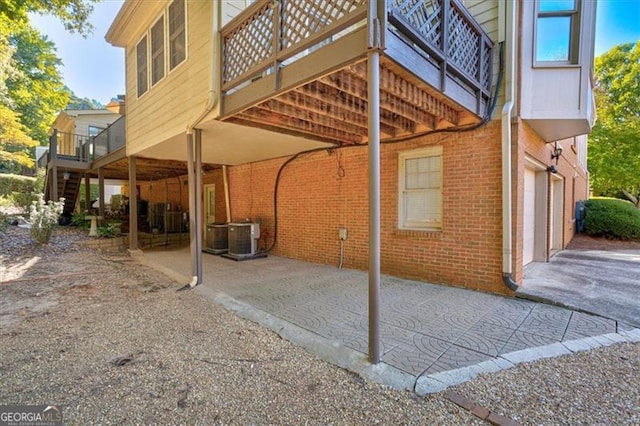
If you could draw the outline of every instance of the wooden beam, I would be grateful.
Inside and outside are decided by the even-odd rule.
[[[361,115],[365,120],[367,108],[367,101],[329,86],[316,82],[312,82],[305,86],[296,89],[297,92],[306,96],[323,101],[332,100],[336,100],[336,104],[341,108],[355,113]],[[415,123],[405,119],[399,119],[393,114],[382,110],[381,121],[384,125],[397,129],[403,133],[413,133],[415,130]]]
[[[272,112],[260,110],[247,110],[240,114],[236,115],[236,117],[270,126],[274,126],[292,130],[326,139],[330,139],[339,142],[350,143],[355,144],[362,143],[363,139],[361,135],[348,133],[343,131],[308,122],[297,118],[280,115]]]
[[[400,117],[403,117],[413,122],[416,126],[421,124],[425,126],[429,129],[435,128],[437,123],[434,116],[421,110],[414,105],[407,102],[388,92],[382,92],[380,99],[381,108]],[[345,73],[336,73],[320,79],[320,82],[325,85],[350,94],[361,99],[366,99],[367,89],[366,82],[355,76]]]
[[[427,92],[413,83],[397,74],[388,68],[383,66],[381,68],[381,90],[389,93],[416,106],[425,112],[435,117],[443,119],[455,125],[459,124],[460,119],[458,111],[441,100]],[[355,64],[344,69],[344,71],[362,78],[366,77],[366,67],[361,64]]]
[[[354,112],[339,103],[330,103],[323,99],[318,99],[308,96],[296,91],[297,92],[289,92],[280,96],[277,100],[285,104],[305,109],[331,118],[336,120],[348,122],[362,129],[366,135],[367,127],[367,120],[365,115]],[[381,124],[381,132],[387,136],[392,137],[397,136],[396,128],[389,125]]]
[[[366,129],[358,126],[346,120],[341,120],[337,119],[311,111],[303,107],[295,106],[285,103],[275,99],[272,99],[261,104],[255,108],[264,110],[303,120],[307,122],[342,131],[363,136],[366,136]]]

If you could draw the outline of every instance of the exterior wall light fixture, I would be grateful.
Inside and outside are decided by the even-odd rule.
[[[554,148],[552,153],[551,154],[551,160],[555,159],[556,161],[556,165],[558,165],[559,159],[561,155],[563,150],[562,146],[555,142]]]

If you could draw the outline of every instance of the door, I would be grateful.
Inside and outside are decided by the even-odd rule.
[[[563,180],[556,176],[552,176],[551,186],[550,207],[550,250],[555,251],[563,249],[563,233],[564,189]]]
[[[205,220],[207,225],[215,223],[215,209],[216,205],[215,200],[215,184],[209,184],[204,186],[205,206]]]
[[[536,191],[536,172],[528,168],[525,168],[524,177],[524,197],[523,242],[523,264],[526,265],[530,263],[534,260],[535,240],[535,231]]]

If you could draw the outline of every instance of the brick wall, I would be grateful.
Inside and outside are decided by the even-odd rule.
[[[518,142],[515,168],[514,177],[518,191],[514,203],[515,215],[517,226],[516,250],[517,254],[516,267],[516,279],[520,280],[522,276],[522,256],[523,246],[522,242],[523,226],[523,201],[524,181],[523,177],[526,159],[531,159],[545,168],[551,165],[556,165],[556,159],[552,160],[551,157],[555,144],[545,142],[524,122],[520,120],[514,125]],[[558,162],[556,176],[562,178],[562,182],[564,194],[563,203],[563,236],[562,247],[565,248],[569,244],[575,233],[575,220],[574,211],[575,201],[584,200],[588,197],[588,173],[579,163],[576,148],[574,144],[574,137],[557,142],[564,148]]]
[[[381,151],[381,265],[383,273],[493,292],[507,292],[501,281],[501,160],[500,123],[496,121],[478,130],[456,134],[436,134],[397,144],[383,144]],[[313,262],[339,265],[339,249],[338,228],[347,227],[350,234],[345,244],[345,267],[366,269],[368,257],[368,225],[367,150],[365,146],[306,154],[293,161],[284,169],[280,180],[278,202],[278,243],[272,253]],[[400,231],[397,226],[398,205],[398,152],[438,144],[443,147],[443,230],[439,232]],[[274,227],[273,197],[276,174],[286,158],[231,167],[230,172],[232,220],[261,220],[262,239],[260,247],[269,247],[273,241]]]

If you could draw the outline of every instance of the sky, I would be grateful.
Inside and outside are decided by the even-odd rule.
[[[60,22],[55,17],[35,15],[31,17],[32,25],[56,44],[58,55],[63,61],[63,77],[66,85],[72,89],[78,97],[98,100],[104,104],[117,95],[125,93],[124,72],[124,49],[111,46],[105,41],[104,36],[122,4],[123,0],[106,0],[96,4],[90,20],[95,28],[93,34],[85,39],[79,35],[66,32]],[[615,45],[640,40],[640,0],[598,0],[595,54],[597,56],[605,52]]]

